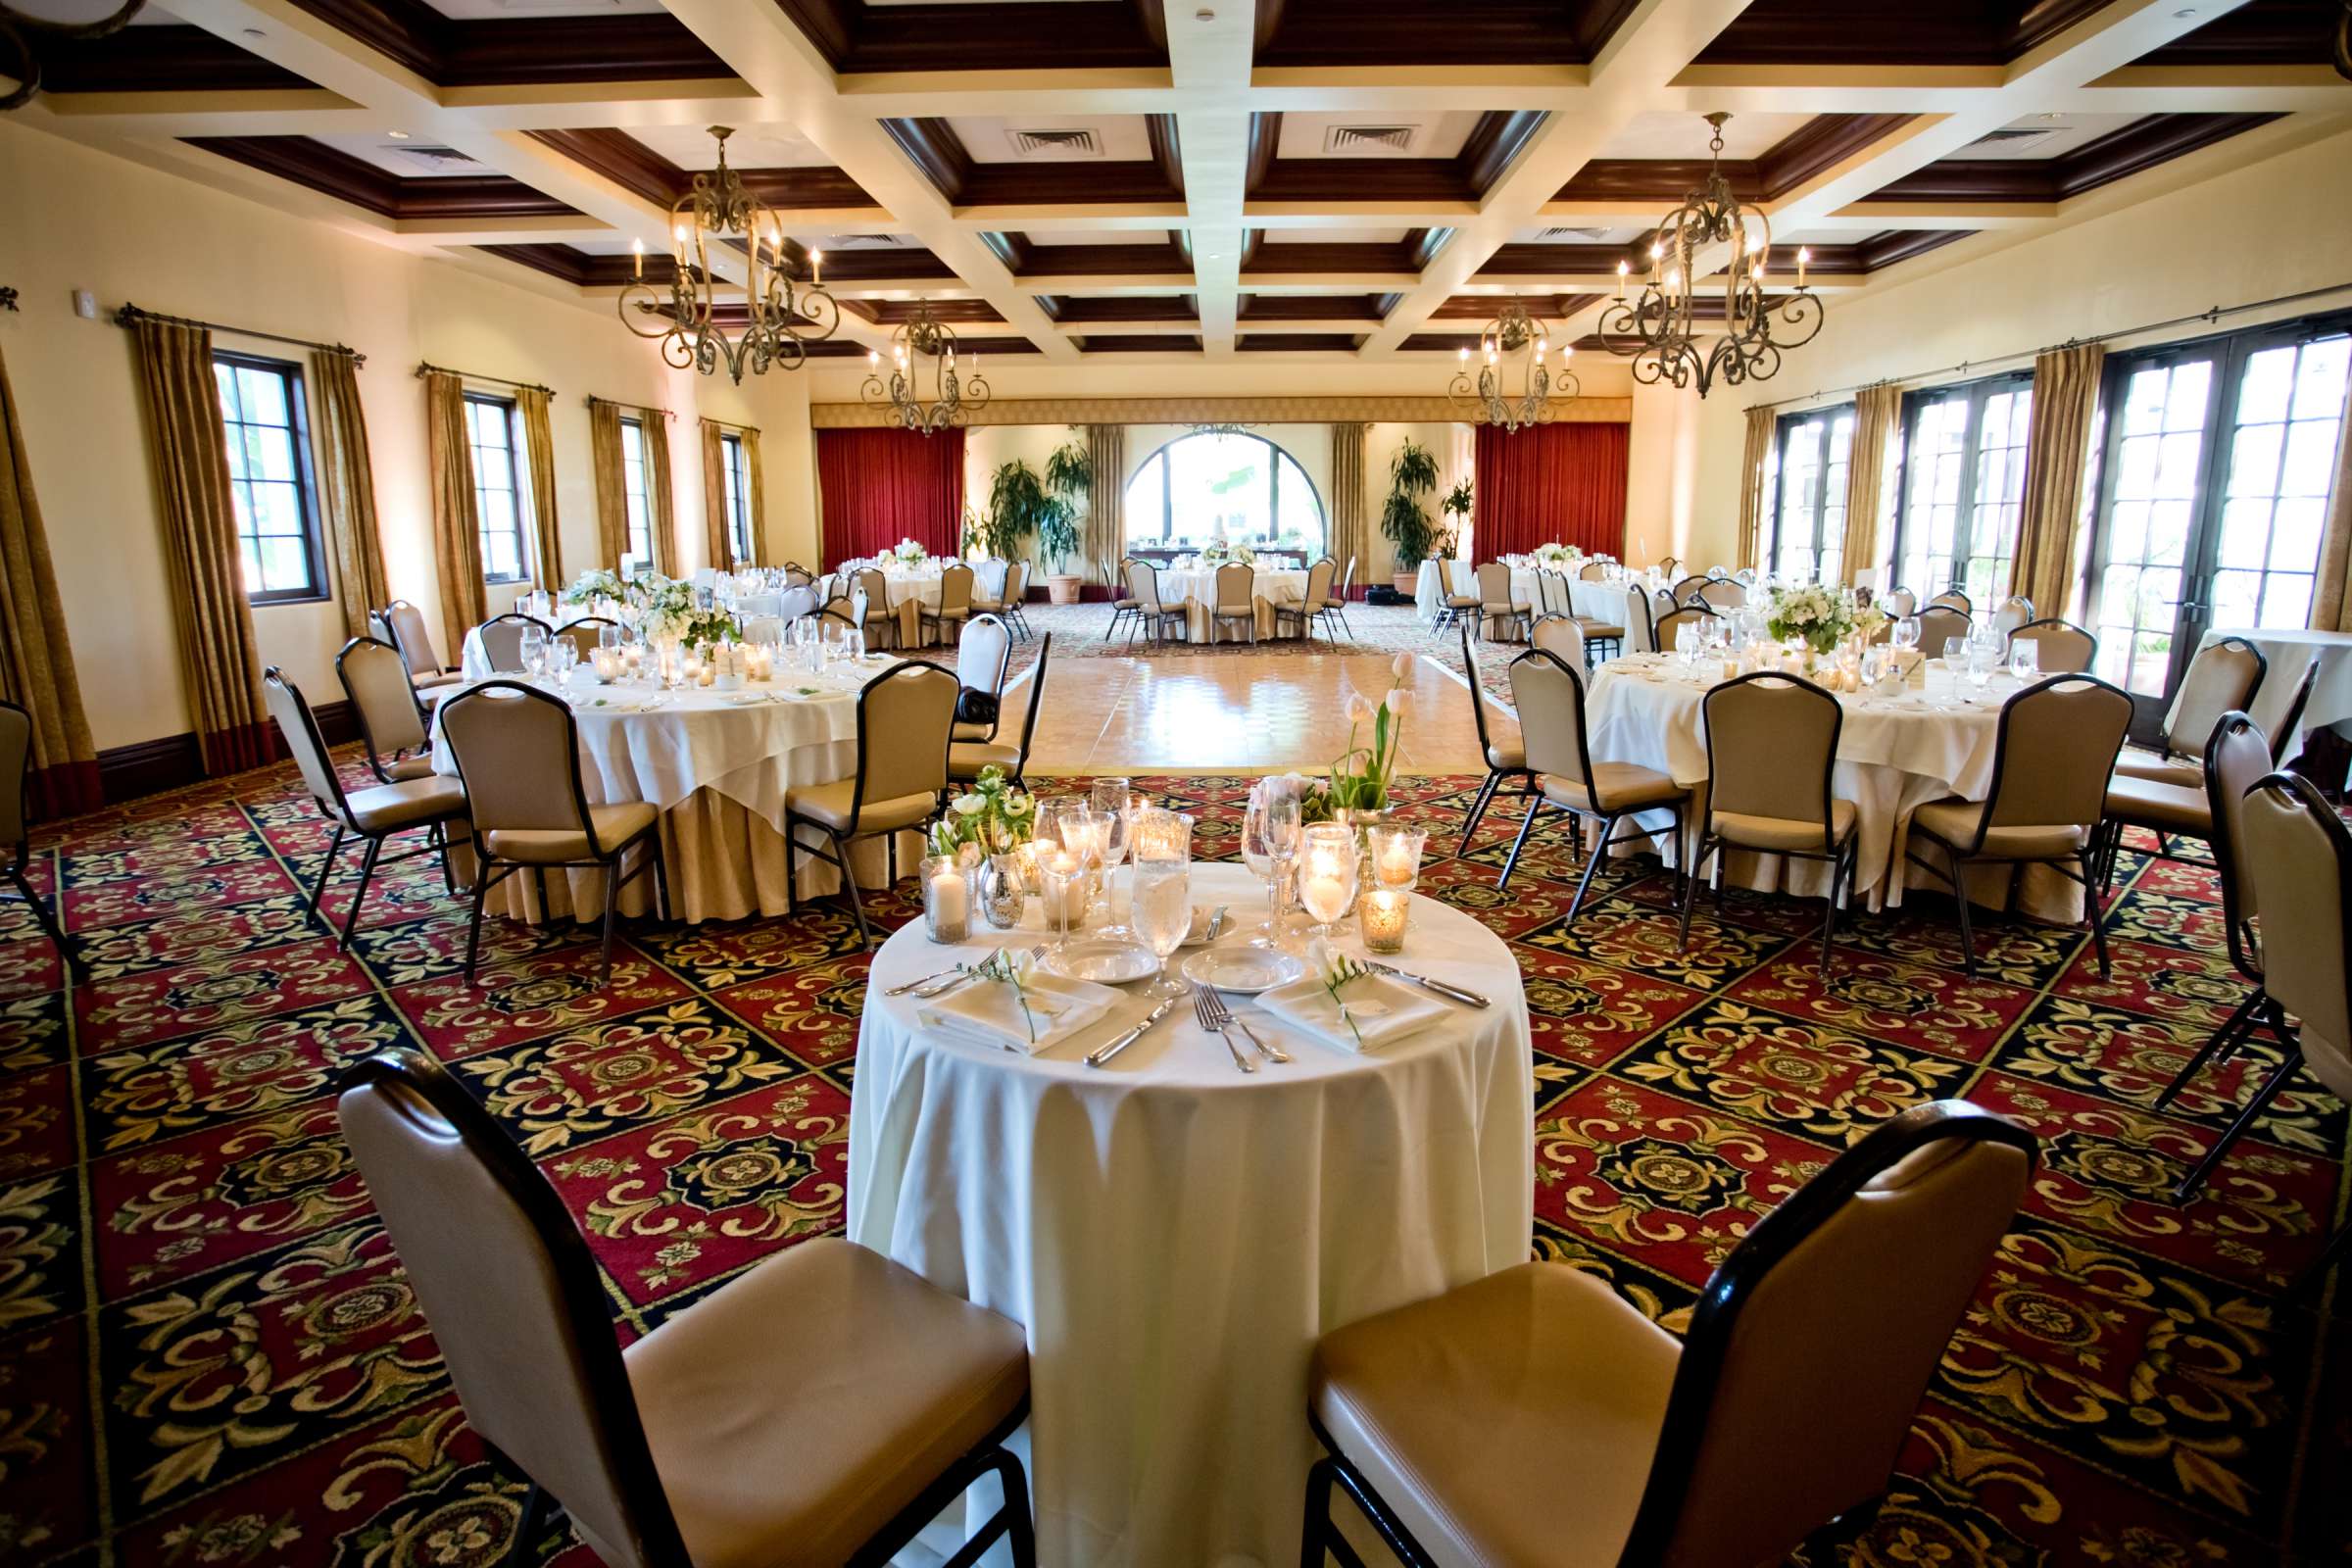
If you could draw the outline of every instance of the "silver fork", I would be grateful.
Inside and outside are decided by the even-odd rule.
[[[1239,1027],[1259,1053],[1269,1060],[1278,1064],[1288,1064],[1292,1058],[1278,1047],[1271,1047],[1245,1023],[1231,1013],[1221,995],[1209,990],[1205,995],[1209,1005],[1213,1011],[1215,1024],[1221,1031],[1229,1027]]]
[[[1231,1039],[1218,1019],[1218,1013],[1222,1011],[1221,1004],[1210,990],[1200,982],[1194,981],[1193,988],[1197,1017],[1204,1029],[1214,1032],[1227,1046],[1237,1068],[1246,1073],[1253,1073],[1256,1069],[1255,1063],[1244,1054]]]

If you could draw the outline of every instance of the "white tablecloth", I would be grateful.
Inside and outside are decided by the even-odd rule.
[[[1188,639],[1198,643],[1211,640],[1210,609],[1215,599],[1215,568],[1165,568],[1156,575],[1162,603],[1173,607],[1181,602],[1186,610]],[[1252,591],[1259,640],[1273,637],[1277,632],[1276,606],[1296,606],[1303,600],[1308,573],[1303,570],[1258,567],[1253,574]],[[1238,629],[1228,626],[1219,628],[1217,634],[1227,640],[1248,640]]]
[[[1028,1443],[1041,1563],[1055,1568],[1116,1564],[1286,1564],[1297,1560],[1303,1477],[1316,1451],[1304,1416],[1310,1349],[1321,1333],[1524,1261],[1532,1239],[1532,1051],[1520,974],[1503,944],[1466,915],[1420,898],[1401,964],[1493,997],[1484,1011],[1447,1004],[1440,1024],[1367,1055],[1345,1054],[1276,1029],[1242,998],[1232,1007],[1296,1058],[1244,1077],[1186,1003],[1101,1071],[1078,1058],[1143,1016],[1143,998],[1037,1059],[918,1031],[912,1001],[882,997],[884,987],[985,954],[990,941],[942,950],[910,923],[876,955],[862,1022],[852,1110],[847,1233],[953,1291],[1027,1325],[1033,1389]],[[1262,886],[1238,865],[1196,866],[1195,901],[1262,908]]]
[[[1845,695],[1833,793],[1856,804],[1859,843],[1855,885],[1868,907],[1900,905],[1906,885],[1948,890],[1948,883],[1903,858],[1910,818],[1919,806],[1953,797],[1982,802],[1989,790],[2000,704],[2020,687],[2004,672],[1980,690],[1931,664],[1927,689],[1898,697]],[[1694,847],[1708,772],[1702,703],[1719,674],[1686,669],[1671,654],[1629,656],[1598,666],[1588,703],[1588,734],[1594,759],[1655,767],[1697,793],[1686,817]],[[1736,853],[1728,860],[1729,885],[1821,896],[1831,874],[1825,862]],[[2079,921],[2082,911],[2079,886],[2046,866],[2024,871],[2019,906],[2046,920]],[[1973,901],[1996,906],[2007,901],[2007,871],[1988,865],[1967,873]],[[1670,818],[1654,812],[1642,821],[1663,830]],[[1931,847],[1923,855],[1939,872],[1941,853]]]
[[[858,692],[864,680],[896,661],[878,657],[862,673],[836,668],[818,676],[782,668],[771,683],[750,683],[741,693],[693,688],[667,695],[650,711],[631,710],[661,696],[641,686],[598,686],[582,671],[568,688],[551,681],[540,684],[570,699],[578,728],[584,788],[591,805],[644,800],[662,809],[674,916],[691,922],[785,912],[783,804],[787,790],[852,776],[857,763]],[[601,873],[580,871],[550,879],[549,916],[576,909],[591,919],[601,910]],[[491,905],[517,918],[541,919],[533,875],[517,874],[499,884]],[[798,869],[798,893],[806,899],[837,890],[838,877],[827,864],[803,857]],[[888,848],[877,838],[852,854],[861,885],[878,884],[885,873]],[[651,877],[630,884],[621,898],[624,912],[640,912],[651,905]],[[455,776],[459,765],[451,748],[441,742],[436,713],[433,752],[435,771]],[[920,854],[918,838],[901,834],[901,872]],[[815,699],[762,700],[803,686],[818,687]]]
[[[2266,657],[2266,674],[2250,714],[2275,744],[2289,702],[2307,667],[2317,662],[2320,669],[2298,730],[2276,754],[2288,760],[2300,755],[2308,732],[2352,719],[2352,633],[2283,628],[2215,628],[2206,633],[2199,648],[2229,637],[2242,637],[2254,644]]]
[[[1572,614],[1623,625],[1627,608],[1626,584],[1572,577],[1568,583]],[[1446,591],[1440,587],[1439,562],[1424,560],[1416,578],[1415,606],[1418,618],[1424,621],[1434,619],[1444,607]],[[1541,614],[1542,604],[1536,570],[1516,567],[1512,573],[1512,591],[1515,601],[1534,606]],[[1452,593],[1473,595],[1479,592],[1474,564],[1458,561],[1447,563],[1454,585]]]

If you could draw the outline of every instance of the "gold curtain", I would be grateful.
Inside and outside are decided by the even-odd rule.
[[[1856,396],[1845,505],[1845,529],[1842,559],[1846,583],[1854,583],[1857,572],[1876,568],[1880,550],[1880,515],[1886,466],[1893,453],[1902,393],[1895,385],[1881,385],[1862,389]]]
[[[321,502],[334,538],[335,588],[348,637],[366,636],[369,611],[383,608],[391,598],[378,528],[368,440],[356,373],[357,357],[345,351],[321,349],[311,356],[317,399]]]
[[[25,709],[32,722],[25,807],[35,816],[62,816],[96,808],[102,801],[94,745],[80,695],[71,644],[35,493],[26,443],[4,359],[0,359],[0,695]]]
[[[433,534],[448,657],[456,658],[469,629],[488,618],[476,497],[461,377],[435,369],[424,376],[428,418],[428,450]]]
[[[2035,357],[2019,531],[2009,592],[2030,599],[2041,616],[2069,615],[2078,584],[2077,539],[2090,436],[2095,416],[2106,347],[2095,343],[2045,351]]]
[[[552,395],[545,388],[523,387],[516,390],[516,405],[521,417],[533,514],[536,574],[541,585],[553,592],[564,584],[551,418]]]
[[[1083,426],[1092,474],[1081,553],[1084,562],[1096,570],[1104,584],[1113,583],[1125,553],[1124,513],[1126,427],[1122,424],[1092,424]]]
[[[700,422],[703,480],[707,542],[707,565],[725,570],[730,563],[730,529],[725,505],[723,429],[717,421],[705,416]]]
[[[2352,574],[2352,416],[2342,420],[2329,515],[2324,531],[2320,560],[2308,624],[2312,629],[2333,631],[2352,629],[2352,594],[2348,594],[2348,574]]]
[[[142,401],[159,494],[184,687],[208,776],[261,765],[273,756],[270,725],[261,685],[262,665],[246,590],[210,332],[146,318],[135,320],[132,331],[141,368]]]
[[[751,543],[755,564],[765,566],[775,564],[768,547],[764,506],[763,477],[760,446],[760,430],[746,426],[738,432],[743,446],[748,480]]]
[[[1775,410],[1770,406],[1747,409],[1743,452],[1741,461],[1738,546],[1735,560],[1738,566],[1752,567],[1760,565],[1761,531],[1764,518],[1764,480],[1775,432]]]
[[[1356,560],[1359,578],[1370,580],[1373,563],[1365,559],[1369,542],[1365,466],[1365,443],[1368,426],[1362,422],[1336,422],[1330,427],[1332,436],[1329,553],[1338,564],[1340,577],[1345,578],[1349,561]]]
[[[600,566],[617,571],[627,551],[628,534],[624,467],[621,445],[620,408],[602,400],[590,400],[591,452],[597,512]]]
[[[647,492],[648,528],[656,571],[675,577],[679,569],[679,542],[676,535],[671,482],[666,413],[657,409],[638,410],[645,449],[645,484]]]

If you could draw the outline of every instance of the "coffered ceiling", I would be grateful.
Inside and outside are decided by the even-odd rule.
[[[1809,282],[1828,296],[1882,286],[2255,161],[2352,124],[2352,87],[2327,66],[2334,0],[159,0],[134,28],[45,53],[45,91],[19,119],[400,247],[442,254],[546,290],[609,297],[626,280],[631,241],[664,251],[669,206],[715,158],[707,125],[734,126],[728,154],[846,306],[834,352],[862,355],[926,297],[992,351],[1047,358],[1289,356],[1331,363],[1454,351],[1512,294],[1586,345],[1623,259],[1639,259],[1652,224],[1707,172],[1707,110],[1729,110],[1722,169],[1742,198],[1764,204],[1779,239],[1768,277],[1793,284],[1797,244],[1810,247]],[[48,15],[109,9],[95,0],[31,0]]]

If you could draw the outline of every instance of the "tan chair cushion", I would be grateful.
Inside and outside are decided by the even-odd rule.
[[[844,834],[852,829],[856,788],[856,779],[842,779],[830,783],[789,790],[785,799],[788,810]],[[868,801],[855,827],[860,832],[871,833],[913,827],[928,819],[938,808],[937,797],[925,792],[883,801]]]
[[[411,756],[387,760],[383,765],[383,771],[393,781],[407,781],[432,776],[432,759],[428,756]]]
[[[958,722],[953,725],[951,740],[956,743],[983,743],[989,740],[996,726]]]
[[[494,829],[485,835],[486,846],[492,858],[531,864],[552,864],[595,858],[599,845],[608,855],[654,823],[658,808],[646,803],[589,806],[588,810],[598,845],[592,845],[587,834],[558,830]]]
[[[967,781],[977,779],[982,769],[993,764],[1011,774],[1021,763],[1020,748],[1009,743],[956,742],[951,744],[949,752],[949,773],[951,778]]]
[[[1989,858],[2036,858],[2071,856],[2079,852],[2087,839],[2084,827],[2069,825],[2021,825],[1994,828],[1987,833],[1981,854]],[[1964,852],[1973,841],[1985,808],[1983,804],[1955,800],[1932,803],[1917,809],[1912,825]]]
[[[467,678],[461,672],[415,673],[412,677],[413,683],[420,692],[462,684]]]
[[[1495,770],[1517,770],[1526,768],[1525,750],[1517,744],[1491,743],[1486,748],[1486,757],[1490,768]]]
[[[2195,788],[2119,774],[2111,779],[2105,802],[2105,813],[2124,822],[2201,836],[2210,836],[2213,826],[2210,801],[2201,783]]]
[[[1482,608],[1483,603],[1476,595],[1450,595],[1445,599],[1446,608],[1456,610],[1472,610]]]
[[[1625,627],[1619,624],[1608,623],[1593,617],[1574,617],[1587,640],[1609,640],[1622,639]]]
[[[1822,847],[1822,829],[1819,820],[1790,819],[1725,811],[1710,812],[1710,826],[1717,835],[1733,845],[1760,851],[1818,850]],[[1834,842],[1842,843],[1852,832],[1857,818],[1854,803],[1841,799],[1831,800],[1831,825]]]
[[[773,1568],[776,1563],[842,1563],[920,1494],[929,1483],[1011,1417],[1028,1392],[1027,1354],[1021,1326],[934,1288],[912,1271],[846,1240],[805,1241],[760,1265],[626,1348],[624,1359],[655,1464],[695,1568]]]
[[[347,825],[364,834],[382,834],[465,811],[466,800],[463,785],[455,777],[429,776],[351,791],[346,794]]]
[[[1679,1344],[1594,1277],[1562,1264],[1527,1262],[1434,1298],[1353,1324],[1325,1337],[1315,1350],[1309,1405],[1334,1442],[1440,1563],[1584,1568],[1617,1564],[1646,1482],[1680,1353]]]
[[[2118,778],[2135,778],[2201,790],[2203,783],[2201,762],[2163,757],[2151,752],[2128,749],[2118,755],[2114,770]]]
[[[1666,774],[1638,764],[1595,761],[1590,767],[1600,799],[1589,799],[1582,780],[1552,774],[1540,775],[1538,785],[1544,797],[1554,805],[1585,811],[1611,811],[1670,803],[1686,798],[1689,793]]]

